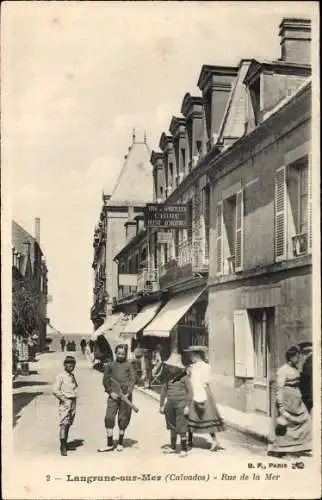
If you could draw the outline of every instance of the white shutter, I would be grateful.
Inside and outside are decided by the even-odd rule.
[[[311,253],[312,251],[312,156],[310,153],[308,156],[308,252]]]
[[[286,173],[286,167],[284,166],[276,170],[275,177],[275,257],[276,261],[280,261],[286,259],[286,245],[287,223],[287,196]]]
[[[241,271],[243,267],[243,219],[244,215],[243,202],[243,191],[241,190],[236,193],[236,224],[235,247],[235,271]]]
[[[223,203],[222,201],[217,204],[217,211],[216,234],[216,273],[217,275],[221,275],[223,271]]]
[[[254,378],[254,355],[253,338],[251,326],[247,310],[234,310],[234,350],[235,372],[235,377],[250,378]]]

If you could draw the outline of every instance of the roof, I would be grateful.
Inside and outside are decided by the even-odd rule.
[[[109,204],[113,204],[114,201],[125,200],[127,203],[133,201],[146,203],[152,201],[153,197],[153,169],[150,160],[151,153],[146,142],[133,142],[126,157],[122,168],[110,197]]]
[[[25,273],[27,264],[28,246],[27,244],[29,243],[30,255],[31,266],[33,265],[35,256],[35,245],[36,241],[35,238],[22,227],[16,221],[12,220],[12,247],[19,253],[24,256],[22,267],[22,271],[23,276]]]
[[[244,134],[246,101],[247,95],[247,90],[243,82],[249,68],[251,62],[248,60],[242,60],[240,64],[239,70],[232,89],[230,95],[226,108],[221,126],[218,134],[219,136],[219,142],[226,137],[238,138]]]
[[[278,104],[271,110],[264,115],[263,120],[264,121],[274,114],[280,109],[284,107],[287,103],[291,101],[300,93],[307,87],[311,86],[312,79],[313,78],[309,77],[290,95],[278,102]]]

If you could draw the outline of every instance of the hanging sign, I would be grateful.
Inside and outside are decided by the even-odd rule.
[[[188,226],[187,217],[187,205],[175,205],[153,204],[147,204],[145,208],[145,224],[147,228],[184,228]]]
[[[170,243],[172,242],[172,234],[171,232],[167,232],[161,231],[157,233],[157,242],[161,244]]]

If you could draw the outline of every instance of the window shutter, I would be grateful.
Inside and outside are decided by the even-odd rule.
[[[222,245],[223,239],[222,235],[223,227],[223,205],[222,201],[217,204],[217,226],[216,231],[217,229],[216,246],[216,272],[217,276],[222,274],[223,266],[223,250]]]
[[[308,156],[308,251],[312,253],[312,156],[310,153]]]
[[[252,331],[247,310],[234,310],[234,350],[235,372],[235,377],[250,378],[254,378],[254,352]]]
[[[243,267],[243,219],[244,215],[243,204],[243,191],[241,190],[236,193],[236,225],[235,248],[235,271],[240,271]]]
[[[287,221],[287,200],[286,171],[286,167],[284,166],[276,170],[275,177],[275,257],[277,262],[286,258],[286,243]]]

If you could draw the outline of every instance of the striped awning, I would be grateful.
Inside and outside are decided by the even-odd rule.
[[[107,335],[109,330],[112,329],[115,324],[119,321],[122,316],[122,313],[113,313],[115,314],[108,315],[105,320],[105,321],[93,334],[91,338],[92,341],[95,341],[99,335]]]
[[[161,306],[161,301],[155,303],[149,304],[143,307],[141,311],[130,321],[126,325],[121,334],[122,337],[133,336],[138,332],[148,325],[153,319],[157,313]]]
[[[172,329],[198,298],[203,293],[205,289],[196,291],[193,291],[175,296],[163,307],[143,331],[143,335],[146,336],[169,337]]]

